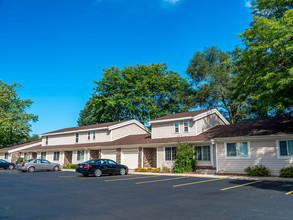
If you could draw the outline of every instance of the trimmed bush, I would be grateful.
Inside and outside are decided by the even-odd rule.
[[[16,160],[15,164],[17,165],[18,163],[22,163],[24,160],[25,159],[20,157]]]
[[[141,168],[136,168],[135,167],[134,172],[139,172]]]
[[[173,172],[178,173],[180,173],[191,172],[195,170],[196,162],[196,161],[194,158],[194,148],[191,144],[187,143],[181,143],[180,142],[179,147],[177,147],[175,163],[173,170]]]
[[[281,169],[280,172],[280,177],[289,178],[293,178],[293,166],[289,166],[291,167],[286,167]]]
[[[140,172],[148,172],[148,169],[146,168],[141,168]]]
[[[70,164],[64,165],[62,169],[75,169],[77,166],[77,164],[73,164],[69,163]]]
[[[262,165],[257,166],[257,165],[253,167],[250,167],[250,166],[245,169],[244,171],[250,176],[271,176],[270,174],[270,170],[266,167]]]

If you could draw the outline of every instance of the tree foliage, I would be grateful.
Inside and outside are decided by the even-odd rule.
[[[191,172],[195,170],[196,162],[196,161],[194,158],[194,147],[189,143],[179,143],[179,145],[176,150],[176,155],[175,164],[172,172],[179,173]]]
[[[240,35],[243,41],[244,47],[235,57],[237,69],[237,94],[242,97],[243,102],[245,98],[250,104],[252,114],[258,117],[281,115],[287,114],[292,115],[293,105],[293,14],[292,1],[284,0],[256,0],[252,1],[253,17],[253,21],[250,28]]]
[[[19,98],[17,92],[16,88],[23,87],[19,84],[15,83],[11,84],[7,84],[0,80],[0,148],[22,143],[32,140],[29,134],[31,130],[31,122],[36,122],[39,117],[33,114],[26,113],[26,110],[31,107],[32,101],[28,99],[23,100]]]
[[[186,102],[184,101],[188,94],[190,86],[188,82],[183,78],[179,76],[176,72],[169,70],[166,64],[153,64],[149,65],[145,65],[127,66],[122,69],[114,67],[104,69],[103,78],[99,81],[95,81],[94,93],[81,112],[78,122],[79,125],[87,125],[97,123],[131,119],[134,118],[145,124],[149,120],[175,112],[175,113],[186,110]]]
[[[186,72],[192,80],[194,88],[193,94],[194,94],[191,101],[191,105],[197,106],[203,108],[217,108],[221,111],[224,116],[228,117],[233,124],[245,117],[245,103],[238,102],[233,93],[233,87],[235,83],[234,74],[233,75],[234,66],[228,61],[231,57],[229,53],[224,52],[220,50],[215,47],[209,47],[204,50],[204,52],[196,52],[190,62],[187,68]]]

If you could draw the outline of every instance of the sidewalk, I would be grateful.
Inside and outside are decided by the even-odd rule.
[[[196,174],[187,174],[169,173],[158,173],[142,172],[138,172],[130,171],[127,173],[135,175],[149,175],[168,176],[186,176],[190,177],[209,178],[217,178],[217,179],[221,178],[225,179],[242,180],[253,180],[272,181],[291,182],[293,182],[293,178],[289,178],[271,177],[257,177],[241,176],[223,175],[214,175]]]

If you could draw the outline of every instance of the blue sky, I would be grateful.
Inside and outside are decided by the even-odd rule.
[[[104,67],[116,66],[121,67],[129,65],[159,63],[167,63],[169,68],[185,76],[184,72],[195,51],[201,51],[206,47],[214,45],[225,51],[232,50],[237,45],[241,43],[237,34],[248,28],[251,21],[248,1],[242,0],[211,0],[207,1],[195,0],[0,0],[0,79],[7,83],[17,82],[25,86],[18,91],[22,99],[31,99],[34,103],[29,111],[39,116],[39,121],[32,126],[33,133],[39,134],[66,127],[76,126],[79,113],[92,93],[93,81],[101,78]]]

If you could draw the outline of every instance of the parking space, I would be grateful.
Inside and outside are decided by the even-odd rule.
[[[293,214],[291,205],[293,201],[293,182],[278,182],[242,180],[231,180],[219,178],[207,178],[175,176],[132,175],[118,176],[84,177],[74,172],[48,172],[22,173],[15,170],[9,171],[0,171],[0,219],[84,219],[88,217],[95,218],[118,219],[145,219],[149,218],[172,219],[180,219],[195,216],[199,218],[212,219],[216,218],[229,219],[239,218],[244,219],[256,218],[261,219],[291,219]]]

